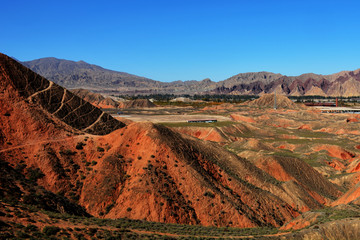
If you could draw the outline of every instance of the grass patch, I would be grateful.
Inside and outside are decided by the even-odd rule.
[[[345,219],[348,218],[360,218],[360,208],[357,206],[352,205],[353,208],[354,206],[354,210],[348,209],[337,209],[326,207],[322,209],[314,210],[317,212],[319,212],[326,213],[320,218],[319,223],[331,222],[330,221]]]

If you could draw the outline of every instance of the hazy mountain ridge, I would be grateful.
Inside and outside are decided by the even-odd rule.
[[[311,73],[303,74],[299,76],[288,76],[277,73],[265,72],[257,72],[241,73],[219,82],[213,82],[209,78],[199,81],[192,80],[185,81],[162,82],[122,72],[113,71],[81,61],[76,62],[72,61],[53,58],[43,58],[35,60],[22,63],[39,74],[67,88],[83,88],[110,91],[122,94],[149,94],[154,93],[187,94],[200,94],[204,93],[217,94],[238,94],[255,95],[274,92],[276,88],[282,94],[295,96],[304,95],[345,96],[360,96],[360,69],[353,71],[344,71],[329,75],[323,75]]]

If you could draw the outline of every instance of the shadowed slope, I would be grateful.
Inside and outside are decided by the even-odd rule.
[[[22,202],[22,203],[38,207],[38,208],[54,212],[71,214],[81,216],[85,216],[90,217],[90,215],[80,206],[69,201],[66,197],[58,195],[44,189],[36,184],[37,178],[41,178],[44,176],[38,168],[29,167],[25,164],[17,165],[16,168],[11,167],[8,163],[4,161],[1,152],[0,155],[0,200],[6,202]]]

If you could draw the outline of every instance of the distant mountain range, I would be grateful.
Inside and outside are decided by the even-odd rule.
[[[205,79],[201,81],[185,81],[163,82],[157,81],[123,72],[112,71],[104,68],[81,61],[76,62],[54,58],[43,58],[31,61],[22,62],[22,64],[44,77],[53,81],[58,84],[68,88],[84,88],[101,92],[124,94],[150,94],[154,93],[185,94],[221,94],[260,95],[276,91],[278,93],[293,96],[313,95],[330,96],[360,96],[360,69],[353,71],[345,71],[329,75],[321,75],[310,73],[297,76],[288,76],[267,72],[260,72],[242,73],[231,77],[223,81],[218,82],[214,82],[209,79]]]

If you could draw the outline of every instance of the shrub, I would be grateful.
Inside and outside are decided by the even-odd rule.
[[[92,236],[99,230],[96,228],[90,228],[88,229],[88,233],[91,237]]]
[[[79,240],[84,240],[82,239],[86,240],[86,239],[83,234],[79,233],[74,233],[74,237]]]
[[[210,197],[211,198],[215,198],[215,194],[209,191],[206,191],[204,194],[204,196]]]
[[[114,203],[110,204],[106,207],[105,211],[106,213],[106,214],[110,212],[110,210],[114,207]]]
[[[26,226],[25,229],[26,232],[34,232],[39,230],[39,228],[37,226],[30,224]]]
[[[81,150],[83,149],[83,146],[87,145],[82,142],[78,142],[76,145],[76,149]]]
[[[29,168],[28,171],[27,176],[29,180],[35,182],[39,179],[45,176],[42,171],[38,168]]]
[[[60,150],[59,154],[60,153],[61,155],[72,156],[70,155],[75,155],[76,153],[76,152],[69,149],[64,149],[66,150]]]
[[[53,226],[45,226],[43,229],[43,233],[48,236],[55,235],[61,230],[59,227]]]
[[[132,211],[132,208],[128,207],[127,210],[128,212]]]
[[[98,146],[97,149],[98,152],[104,152],[106,150],[103,148]]]
[[[30,238],[30,234],[29,236],[28,234],[21,231],[16,231],[16,235],[18,238],[19,239],[25,239]]]

